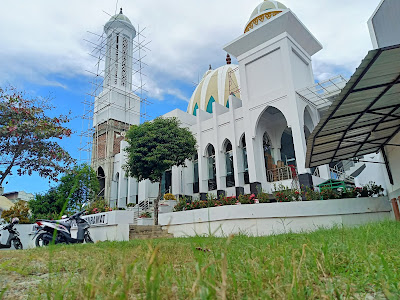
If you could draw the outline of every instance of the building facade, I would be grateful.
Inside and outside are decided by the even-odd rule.
[[[312,169],[305,168],[307,138],[318,123],[321,115],[344,85],[345,81],[330,81],[325,85],[316,85],[312,68],[312,56],[322,49],[321,45],[291,10],[278,1],[266,0],[256,7],[244,27],[244,33],[223,48],[227,53],[226,64],[213,70],[210,66],[192,95],[186,112],[176,109],[163,116],[178,118],[183,126],[189,128],[197,140],[198,154],[183,167],[174,167],[166,172],[161,184],[163,192],[170,192],[178,196],[188,196],[205,200],[207,193],[230,196],[246,193],[256,193],[262,190],[271,193],[278,184],[293,188],[316,185],[332,177],[333,166],[322,166]],[[104,188],[104,196],[114,205],[119,207],[157,197],[158,185],[146,181],[138,182],[126,176],[122,166],[127,162],[123,150],[127,143],[123,139],[123,132],[132,124],[139,124],[140,101],[131,91],[131,77],[122,75],[124,49],[121,53],[118,35],[126,37],[130,48],[135,31],[129,20],[122,13],[111,18],[104,28],[108,37],[107,52],[110,59],[106,60],[104,90],[96,100],[94,145],[93,150],[93,162]],[[121,106],[133,106],[134,110],[121,113],[113,108],[114,102]],[[231,64],[231,55],[237,59],[238,65]],[[347,175],[338,171],[335,178]]]

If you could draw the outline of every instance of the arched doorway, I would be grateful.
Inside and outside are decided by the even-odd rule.
[[[261,161],[264,160],[264,164],[259,164],[265,167],[264,172],[267,181],[271,182],[284,180],[292,178],[292,170],[296,165],[296,159],[294,150],[294,146],[291,129],[288,126],[287,120],[281,111],[274,107],[270,106],[260,115],[256,129],[256,136],[255,140],[258,141],[258,146],[261,151],[262,156],[257,156],[256,159]]]
[[[100,187],[100,191],[98,195],[101,197],[104,197],[105,193],[105,175],[104,171],[102,167],[99,167],[97,171],[97,178],[99,182]]]
[[[206,152],[207,159],[208,179],[208,189],[209,191],[218,189],[217,188],[216,177],[216,169],[215,154],[215,150],[213,145],[209,144],[207,147]]]

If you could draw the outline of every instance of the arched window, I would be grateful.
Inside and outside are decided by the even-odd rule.
[[[208,113],[212,113],[213,112],[212,103],[216,102],[215,101],[214,97],[212,96],[211,96],[208,102],[206,110]]]
[[[233,151],[231,142],[227,140],[226,144],[225,145],[225,151],[226,171],[226,187],[231,187],[235,186],[234,171],[233,155]]]
[[[194,178],[193,183],[193,193],[199,193],[199,180],[198,163],[198,155],[196,154],[193,161],[193,174]]]
[[[215,150],[213,146],[214,145],[209,144],[207,148],[207,152],[208,176],[208,189],[209,191],[218,189],[217,188],[216,179],[216,171],[215,154]]]
[[[249,182],[248,164],[247,155],[247,151],[245,135],[244,133],[241,139],[240,145],[242,149],[243,161],[244,176],[244,180],[245,184],[249,184],[250,180]]]
[[[197,112],[198,108],[199,108],[197,103],[196,103],[193,111],[193,115],[196,116],[197,116]]]

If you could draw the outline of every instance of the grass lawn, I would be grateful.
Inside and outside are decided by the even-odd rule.
[[[337,228],[329,230],[321,230],[308,234],[288,234],[266,237],[256,237],[236,236],[228,238],[201,237],[151,240],[137,240],[126,242],[104,242],[95,244],[71,245],[58,245],[40,249],[0,252],[0,299],[87,299],[400,299],[400,223],[387,221],[356,228]]]

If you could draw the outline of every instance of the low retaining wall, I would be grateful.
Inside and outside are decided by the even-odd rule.
[[[91,236],[95,242],[98,241],[129,241],[129,224],[133,223],[134,211],[112,211],[92,215],[82,216],[92,225],[89,229]],[[32,239],[34,235],[33,228],[34,224],[18,224],[16,227],[20,234],[20,238],[23,245],[24,249],[35,248],[35,240]],[[1,231],[1,240],[6,242],[9,234],[8,231]],[[77,233],[77,228],[72,227],[71,230],[72,237],[76,237]]]
[[[169,213],[159,215],[159,224],[176,237],[204,235],[226,236],[230,234],[244,234],[254,236],[261,236],[291,232],[313,231],[321,227],[328,228],[338,224],[351,226],[390,218],[391,206],[388,197],[380,197],[376,198],[359,198],[295,202],[239,205],[224,206]]]

